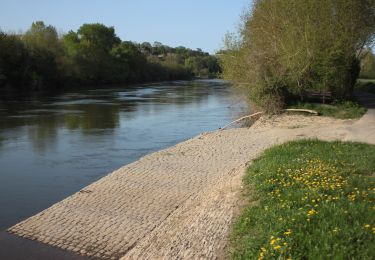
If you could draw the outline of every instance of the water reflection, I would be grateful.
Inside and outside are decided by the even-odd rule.
[[[191,137],[203,131],[214,130],[227,123],[246,109],[246,105],[235,97],[226,83],[218,80],[209,80],[205,81],[182,81],[157,84],[148,84],[125,87],[121,86],[108,88],[82,90],[53,96],[41,96],[19,100],[9,99],[0,102],[0,207],[7,210],[0,210],[0,229],[4,229],[12,224],[45,208],[113,170],[150,152],[164,148]]]

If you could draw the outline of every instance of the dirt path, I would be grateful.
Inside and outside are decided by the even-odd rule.
[[[338,120],[321,117],[286,116],[258,120],[253,127],[206,133],[162,151],[148,155],[133,163],[123,167],[44,211],[10,228],[9,232],[83,255],[117,259],[204,258],[216,258],[221,257],[237,202],[244,170],[247,163],[258,156],[266,148],[290,140],[306,138],[317,138],[325,140],[359,140],[375,143],[373,128],[362,129],[375,122],[374,110],[370,109],[364,121]]]

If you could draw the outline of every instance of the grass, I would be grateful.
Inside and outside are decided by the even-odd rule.
[[[229,252],[232,258],[237,259],[373,259],[375,252],[375,193],[374,177],[375,169],[375,146],[360,143],[328,142],[313,140],[291,142],[269,149],[250,166],[244,180],[245,184],[246,196],[252,202],[245,208],[233,227]]]
[[[366,110],[364,107],[355,102],[349,101],[344,102],[336,103],[329,104],[313,103],[298,103],[290,106],[289,108],[310,109],[317,111],[320,115],[337,118],[342,119],[352,119],[359,118],[365,114]]]
[[[375,79],[360,79],[357,81],[356,88],[356,89],[362,91],[370,93],[375,94]]]

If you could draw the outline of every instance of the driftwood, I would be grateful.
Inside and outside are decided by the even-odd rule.
[[[318,112],[314,110],[304,109],[284,109],[284,111],[297,112],[302,112],[309,113],[315,115],[319,115],[319,113]]]
[[[235,120],[221,128],[219,129],[222,130],[223,130],[228,127],[245,119],[251,118],[262,114],[265,112],[257,112],[255,113],[250,115],[244,116],[240,118]],[[318,115],[320,114],[316,111],[307,109],[285,109],[282,111],[293,112],[302,112],[309,113],[314,115]]]
[[[245,119],[254,117],[263,113],[264,112],[257,112],[255,113],[250,115],[244,116],[234,121],[233,121],[225,126],[219,129],[222,130],[228,127],[233,124],[237,123]]]

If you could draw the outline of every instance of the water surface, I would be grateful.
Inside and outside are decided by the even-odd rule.
[[[182,81],[131,86],[107,87],[73,91],[58,95],[51,95],[22,99],[8,99],[0,103],[0,230],[4,230],[14,224],[48,207],[116,169],[154,151],[165,148],[192,137],[204,131],[215,130],[236,118],[247,110],[245,103],[234,95],[226,82],[218,80],[198,80],[194,81]]]

